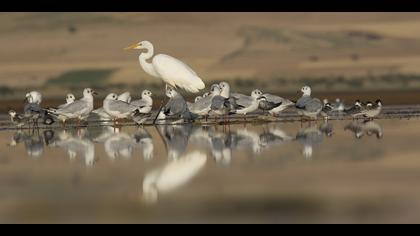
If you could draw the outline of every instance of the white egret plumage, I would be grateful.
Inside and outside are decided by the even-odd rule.
[[[144,71],[153,77],[162,79],[165,83],[175,88],[181,88],[187,91],[192,93],[196,93],[205,88],[205,84],[197,74],[187,65],[183,62],[171,56],[164,54],[160,54],[154,55],[154,49],[152,44],[148,41],[142,41],[125,48],[125,50],[134,49],[139,50],[144,49],[148,50],[145,52],[140,54],[139,59],[140,64]],[[147,62],[148,59],[151,59],[151,63]]]

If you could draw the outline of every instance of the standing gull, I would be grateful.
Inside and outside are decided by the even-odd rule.
[[[275,116],[280,114],[285,109],[294,105],[294,103],[287,99],[274,95],[267,93],[266,93],[259,97],[259,108],[264,111],[268,111],[270,115],[271,115]]]
[[[189,104],[188,109],[193,113],[200,116],[204,116],[207,118],[208,115],[211,109],[211,106],[213,97],[220,94],[220,90],[218,85],[213,85],[210,92],[208,96],[202,97],[197,97],[195,103]]]
[[[77,100],[65,107],[57,109],[49,109],[48,112],[54,115],[65,125],[66,120],[71,119],[75,119],[75,118],[79,120],[79,122],[90,114],[93,109],[93,99],[94,101],[93,95],[94,95],[98,94],[90,88],[86,88],[83,92],[83,96],[84,97],[79,100]]]
[[[174,119],[180,119],[188,122],[192,120],[193,118],[191,113],[188,108],[187,104],[185,100],[179,93],[169,86],[167,86],[166,92],[166,96],[170,98],[168,102],[163,108],[161,112],[164,114],[165,118]]]
[[[305,86],[300,90],[303,94],[301,98],[296,102],[295,107],[297,108],[298,114],[302,116],[307,117],[314,119],[317,119],[318,114],[320,113],[323,107],[322,103],[319,99],[311,97],[311,89],[309,86]]]
[[[127,102],[118,100],[118,95],[114,93],[112,93],[107,96],[103,102],[103,107],[105,111],[111,118],[114,122],[115,125],[118,119],[125,119],[133,115],[138,108],[135,106],[128,103]]]
[[[92,111],[92,113],[97,114],[100,118],[100,120],[104,121],[108,121],[112,119],[110,115],[107,113],[105,111],[103,107],[97,109]],[[118,100],[128,103],[132,102],[131,101],[131,96],[129,92],[124,92],[126,93],[123,93],[118,96]]]
[[[259,102],[258,98],[262,95],[262,92],[257,89],[252,91],[251,96],[249,96],[237,93],[233,93],[231,96],[235,98],[236,106],[237,104],[238,108],[235,112],[237,114],[243,114],[244,116],[245,121],[246,119],[246,115],[253,112],[257,110],[259,106]]]

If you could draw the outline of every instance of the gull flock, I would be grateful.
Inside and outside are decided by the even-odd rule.
[[[184,122],[192,122],[198,118],[207,118],[211,116],[228,123],[229,115],[235,114],[243,115],[245,122],[248,114],[261,110],[267,115],[278,116],[286,109],[293,108],[303,119],[316,120],[320,116],[327,120],[335,112],[346,114],[354,118],[365,118],[372,119],[380,114],[382,110],[382,103],[379,99],[375,102],[369,102],[363,103],[357,99],[353,106],[347,107],[338,99],[332,104],[325,99],[321,100],[312,96],[312,90],[308,85],[301,88],[302,95],[296,102],[273,94],[265,93],[258,89],[254,89],[249,95],[233,92],[229,82],[223,82],[211,85],[210,90],[195,98],[193,102],[186,101],[178,89],[197,94],[206,87],[201,78],[187,65],[174,57],[164,54],[154,55],[153,44],[145,40],[125,48],[125,50],[142,50],[139,56],[139,64],[146,73],[155,78],[162,80],[165,84],[165,94],[169,99],[165,106],[163,101],[156,115],[152,115],[153,100],[151,91],[147,90],[142,91],[141,96],[138,100],[132,100],[131,94],[127,92],[119,95],[115,93],[108,94],[104,100],[102,108],[94,109],[94,96],[98,94],[91,88],[84,89],[82,98],[78,99],[72,94],[66,94],[65,103],[55,108],[45,108],[41,107],[42,95],[37,90],[26,93],[24,111],[20,114],[12,110],[8,112],[12,123],[18,128],[29,125],[37,126],[40,118],[44,124],[49,125],[57,121],[61,122],[64,127],[69,120],[76,120],[78,124],[86,121],[93,114],[97,115],[101,121],[113,121],[115,125],[120,120],[129,119],[140,125],[150,118],[154,119],[153,123],[163,123],[170,118]]]

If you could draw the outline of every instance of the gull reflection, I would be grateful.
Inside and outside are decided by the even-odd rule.
[[[192,124],[188,124],[184,125],[160,125],[156,127],[164,143],[167,150],[169,160],[170,159],[176,159],[180,157],[185,151],[187,147],[191,133],[193,128]]]
[[[283,130],[277,125],[273,125],[269,126],[268,131],[263,131],[263,133],[259,136],[261,146],[265,149],[268,149],[276,146],[280,146],[285,144],[294,140],[294,138],[290,136]]]
[[[142,188],[142,199],[149,203],[153,203],[157,202],[159,195],[169,193],[178,189],[187,183],[201,171],[205,165],[207,159],[206,155],[198,151],[193,152],[179,157],[175,159],[168,159],[168,162],[162,167],[152,170],[145,174],[143,181]]]
[[[303,150],[302,152],[305,158],[309,160],[312,158],[313,154],[313,147],[323,142],[323,134],[320,129],[316,126],[312,126],[302,130],[298,132],[295,139],[303,145]]]
[[[356,139],[361,139],[365,134],[369,136],[376,135],[377,139],[381,139],[383,136],[383,130],[381,126],[377,123],[373,121],[368,120],[366,121],[354,121],[345,126],[344,130],[346,131],[348,130],[354,133]]]
[[[150,160],[153,158],[154,146],[152,137],[148,131],[144,128],[143,127],[139,127],[133,136],[136,144],[141,148],[142,148],[143,158],[146,160]]]
[[[66,130],[61,130],[57,137],[49,141],[49,146],[55,146],[64,149],[68,154],[70,160],[75,160],[78,155],[82,156],[85,161],[85,165],[90,167],[94,165],[95,159],[95,148],[93,143],[88,135],[87,129],[80,129],[73,133]]]
[[[13,134],[10,144],[9,142],[9,146],[16,146],[21,143],[23,143],[28,156],[36,158],[38,158],[43,154],[44,150],[44,146],[45,144],[43,136],[40,134],[38,130],[37,131],[37,132],[33,131],[32,134],[20,130]]]

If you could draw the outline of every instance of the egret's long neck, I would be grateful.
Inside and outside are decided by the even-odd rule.
[[[141,53],[139,56],[139,61],[141,66],[145,72],[155,77],[159,77],[158,73],[155,70],[152,64],[152,63],[147,62],[147,60],[152,58],[154,53],[153,47],[149,47],[145,53]]]

